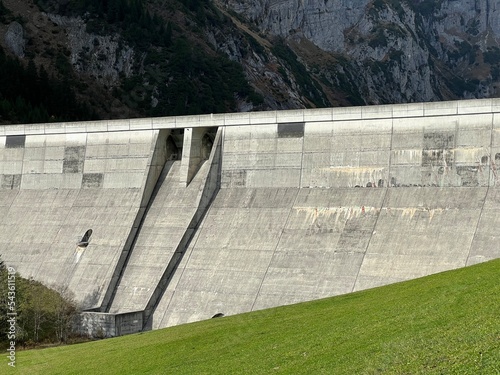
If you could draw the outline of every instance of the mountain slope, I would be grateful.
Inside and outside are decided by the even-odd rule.
[[[11,122],[154,116],[261,110],[431,101],[498,96],[500,73],[500,43],[499,0],[474,1],[470,0],[350,0],[279,1],[275,0],[146,0],[0,0],[0,47],[27,69],[31,60],[40,75],[43,68],[54,82],[65,83],[73,91],[78,103],[88,105],[87,114],[69,116],[59,109],[40,108],[42,115],[23,117],[15,110],[0,109],[1,122]],[[29,98],[22,97],[27,107],[41,106]],[[0,86],[0,99],[8,97],[6,89]],[[12,107],[16,108],[15,98],[9,98]]]
[[[229,6],[256,26],[262,34],[284,38],[294,48],[316,78],[325,81],[328,87],[360,95],[357,101],[372,104],[489,97],[498,95],[500,25],[497,8],[500,12],[499,0],[476,1],[466,0],[440,1],[422,0],[355,0],[351,1],[327,0],[303,2],[296,0],[286,2],[269,0],[256,1],[244,0],[229,0]],[[333,64],[325,58],[308,58],[303,52],[303,40],[314,44],[326,56],[336,56],[337,60]]]

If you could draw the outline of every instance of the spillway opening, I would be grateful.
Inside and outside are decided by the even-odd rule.
[[[213,146],[215,137],[215,133],[211,131],[206,132],[202,138],[201,153],[202,160],[208,160]]]
[[[88,229],[85,233],[81,239],[77,244],[80,247],[87,247],[89,243],[93,232],[92,229]]]
[[[182,156],[182,152],[184,135],[184,129],[173,129],[170,134],[166,139],[165,143],[166,149],[167,160],[181,160]]]

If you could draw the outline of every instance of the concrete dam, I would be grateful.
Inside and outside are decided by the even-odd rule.
[[[113,336],[211,318],[217,314],[234,314],[353,292],[466,266],[500,257],[500,191],[496,164],[500,164],[500,99],[488,99],[432,103],[205,115],[87,122],[0,126],[0,251],[4,261],[24,276],[72,291],[84,310],[81,319],[83,332]]]

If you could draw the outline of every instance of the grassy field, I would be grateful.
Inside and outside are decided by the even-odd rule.
[[[317,301],[210,320],[141,334],[70,346],[17,352],[17,368],[11,371],[5,358],[4,369],[0,373],[45,374],[307,374],[500,374],[500,259],[470,267],[375,289]]]

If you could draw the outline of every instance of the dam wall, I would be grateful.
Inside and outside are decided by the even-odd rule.
[[[132,134],[97,132],[93,133],[5,135],[2,139],[0,169],[2,173],[2,184],[0,194],[2,200],[1,253],[4,260],[24,276],[33,278],[51,286],[70,289],[85,308],[98,307],[122,252],[128,246],[139,216],[144,209],[143,197],[148,191],[148,179],[154,179],[155,148],[158,131],[143,131]],[[85,247],[77,245],[88,229],[92,229],[91,246]]]
[[[492,102],[476,101],[476,108],[458,109],[463,102],[340,109],[333,109],[331,119],[320,120],[318,111],[277,112],[276,123],[248,126],[225,126],[224,131],[221,188],[198,232],[195,242],[179,269],[178,277],[169,287],[155,314],[156,328],[207,318],[219,313],[232,314],[337,295],[419,277],[500,257],[498,242],[500,220],[493,214],[498,206],[496,164],[500,159],[498,114],[488,110]]]
[[[449,102],[208,115],[77,123],[9,126],[0,128],[1,213],[0,234],[3,258],[24,276],[71,289],[88,311],[85,319],[101,325],[112,335],[206,319],[217,314],[233,314],[342,294],[411,279],[500,257],[498,211],[500,204],[496,164],[500,163],[500,99]],[[90,242],[84,247],[76,244],[88,228],[93,230]]]

